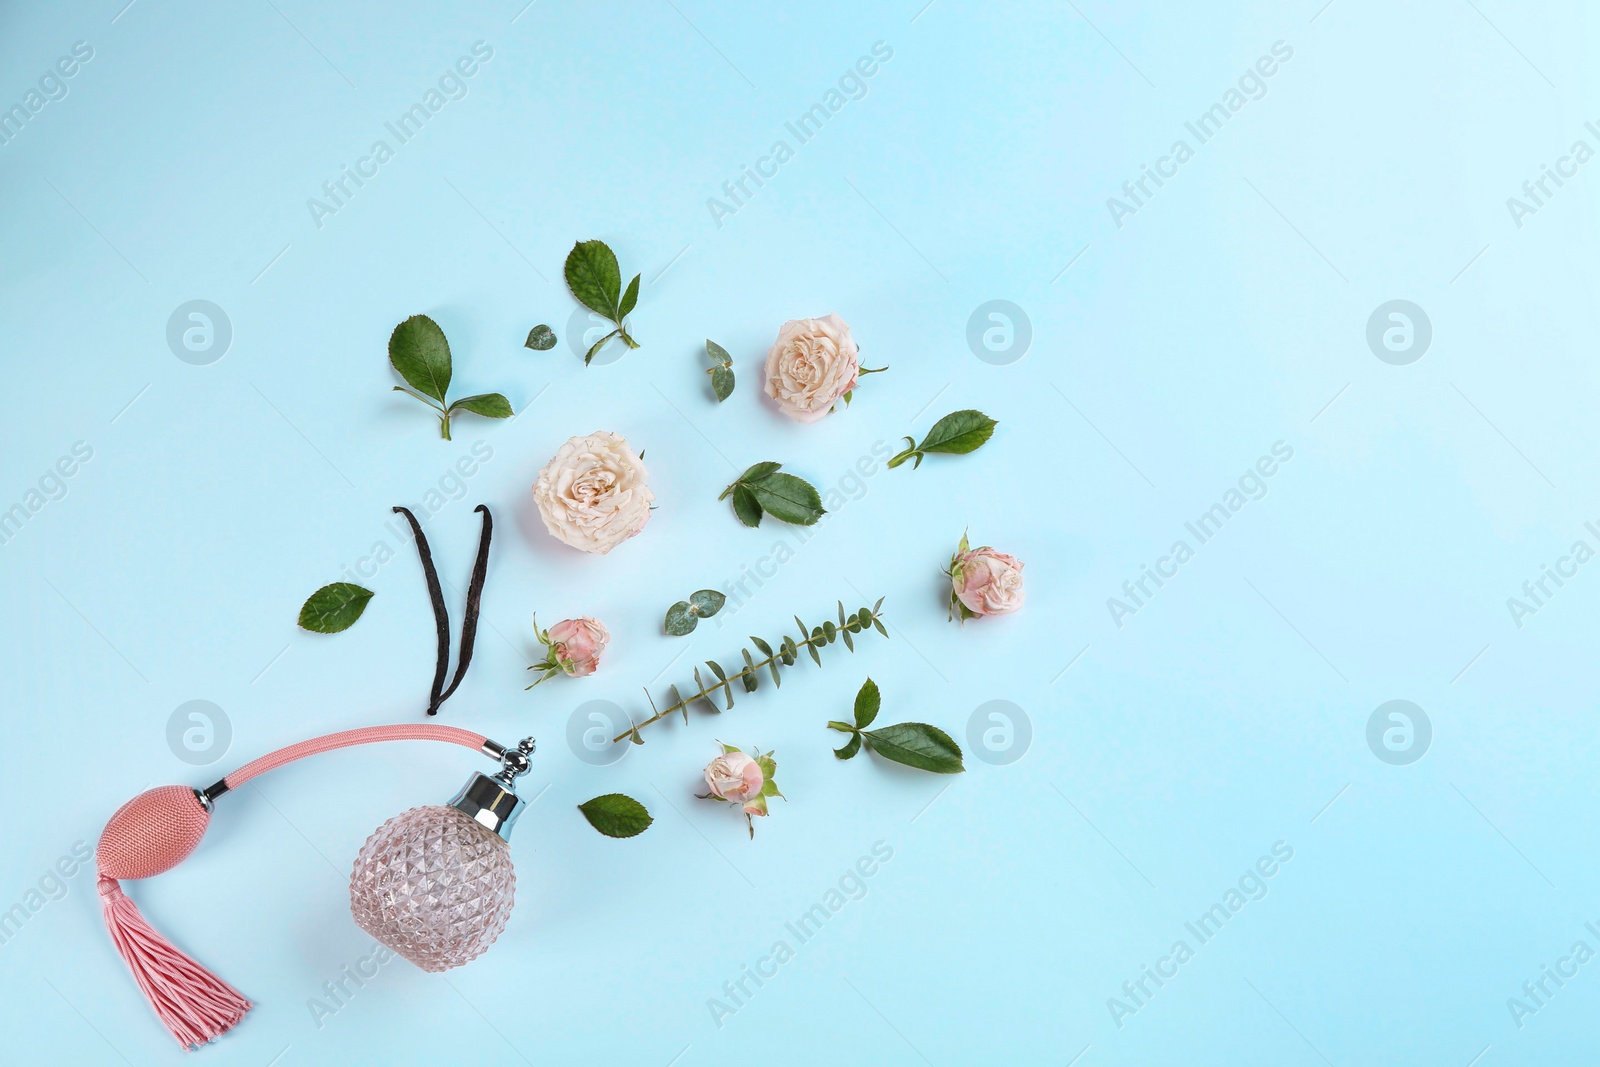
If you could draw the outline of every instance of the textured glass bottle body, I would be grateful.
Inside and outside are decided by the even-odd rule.
[[[425,971],[440,972],[469,962],[484,952],[504,930],[514,903],[515,875],[507,841],[451,806],[431,805],[411,809],[385,822],[369,838],[356,857],[351,882],[351,909],[356,922],[365,931]]]

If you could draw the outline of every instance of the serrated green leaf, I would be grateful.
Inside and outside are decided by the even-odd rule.
[[[586,307],[612,321],[620,321],[619,302],[621,290],[620,270],[614,253],[604,242],[597,240],[576,242],[566,260],[564,270],[565,278],[575,298]]]
[[[447,410],[451,413],[466,411],[490,418],[510,418],[514,413],[510,403],[504,395],[497,393],[469,395],[450,403]]]
[[[915,768],[942,774],[957,773],[964,770],[961,751],[956,742],[940,729],[927,724],[913,722],[898,724],[862,733],[870,750],[888,759]]]
[[[762,478],[781,469],[781,463],[770,461],[763,461],[753,465],[740,474],[737,482],[748,482]]]
[[[869,676],[856,695],[853,708],[855,725],[858,729],[864,729],[874,721],[881,707],[881,697],[879,689],[875,682]]]
[[[354,583],[338,582],[319,587],[304,603],[298,616],[298,626],[309,631],[327,634],[340,632],[350,627],[361,616],[374,593]]]
[[[689,602],[690,606],[694,608],[697,615],[702,618],[708,618],[714,616],[724,605],[727,597],[722,592],[711,589],[701,589],[690,595]]]
[[[694,631],[698,623],[697,617],[691,612],[689,601],[679,601],[671,606],[667,611],[664,620],[664,629],[667,634],[673,636],[686,636]]]
[[[952,454],[965,454],[974,451],[990,439],[998,423],[980,411],[973,409],[966,409],[948,414],[936,422],[918,447],[919,451]]]
[[[763,511],[784,522],[808,526],[816,523],[825,514],[818,491],[803,479],[783,472],[772,472],[758,478],[744,481]]]
[[[557,338],[549,325],[541,324],[534,327],[529,333],[524,347],[538,351],[546,351],[552,349],[557,344]]]
[[[733,507],[737,517],[746,527],[758,527],[760,523],[762,514],[762,508],[753,492],[744,485],[739,485],[734,488],[732,497]]]
[[[452,363],[448,343],[442,330],[429,316],[419,314],[411,316],[396,326],[389,340],[388,351],[392,366],[408,384],[421,393],[443,403],[452,375]]]
[[[625,794],[613,793],[596,797],[579,805],[579,809],[590,824],[599,832],[609,837],[621,839],[639,835],[654,822],[644,805]]]
[[[833,750],[833,754],[840,760],[848,760],[855,756],[860,750],[862,742],[860,733],[854,733],[846,744],[839,749]]]
[[[597,353],[612,339],[616,337],[621,333],[620,329],[611,332],[595,342],[586,352],[584,359],[585,367],[589,364]]]
[[[640,282],[640,275],[636,274],[629,284],[622,298],[617,318],[619,322],[628,316],[635,307],[638,299]]]

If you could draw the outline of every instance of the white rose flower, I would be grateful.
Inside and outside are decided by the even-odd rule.
[[[648,473],[641,459],[620,435],[605,431],[570,438],[541,470],[533,489],[533,496],[548,531],[561,542],[585,552],[604,554],[641,531],[649,520],[653,496],[647,484]]]
[[[860,372],[859,352],[848,325],[835,313],[821,318],[790,320],[782,326],[765,362],[765,393],[775,401],[782,412],[802,423],[814,423],[830,412],[836,402],[855,387]]]

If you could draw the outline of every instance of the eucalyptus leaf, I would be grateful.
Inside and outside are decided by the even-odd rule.
[[[714,616],[724,605],[727,597],[722,592],[711,589],[702,589],[691,594],[689,601],[698,616],[704,618]]]
[[[340,632],[348,628],[361,617],[369,601],[375,594],[371,591],[353,583],[339,582],[326,585],[317,590],[304,602],[298,617],[298,626],[309,631],[327,634]]]
[[[448,343],[443,331],[429,316],[418,314],[405,319],[392,331],[388,347],[391,364],[406,382],[420,393],[443,403],[452,377],[452,362]]]
[[[538,351],[546,351],[552,349],[557,344],[557,338],[549,325],[541,324],[533,328],[529,333],[524,347]]]
[[[664,621],[665,632],[672,636],[686,636],[694,631],[698,623],[698,618],[691,610],[689,602],[685,601],[679,601],[671,606],[666,613]]]
[[[726,367],[719,366],[709,369],[713,392],[719,402],[725,401],[734,391],[736,382],[734,372]]]
[[[910,767],[941,774],[958,773],[964,770],[961,748],[942,730],[927,724],[911,722],[892,725],[876,730],[863,730],[861,734],[870,750],[883,757]]]
[[[591,825],[601,834],[614,838],[628,838],[639,835],[652,824],[653,820],[644,805],[625,794],[614,793],[598,796],[579,805],[579,809]]]

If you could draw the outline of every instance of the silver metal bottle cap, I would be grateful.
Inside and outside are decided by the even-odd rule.
[[[509,785],[481,773],[475,773],[448,804],[503,839],[509,839],[512,828],[523,806],[523,802]]]
[[[515,749],[508,749],[492,741],[485,741],[484,752],[502,762],[502,770],[492,777],[475,772],[449,805],[507,841],[514,823],[524,805],[515,791],[515,779],[529,770],[535,747],[534,738],[524,738]]]

